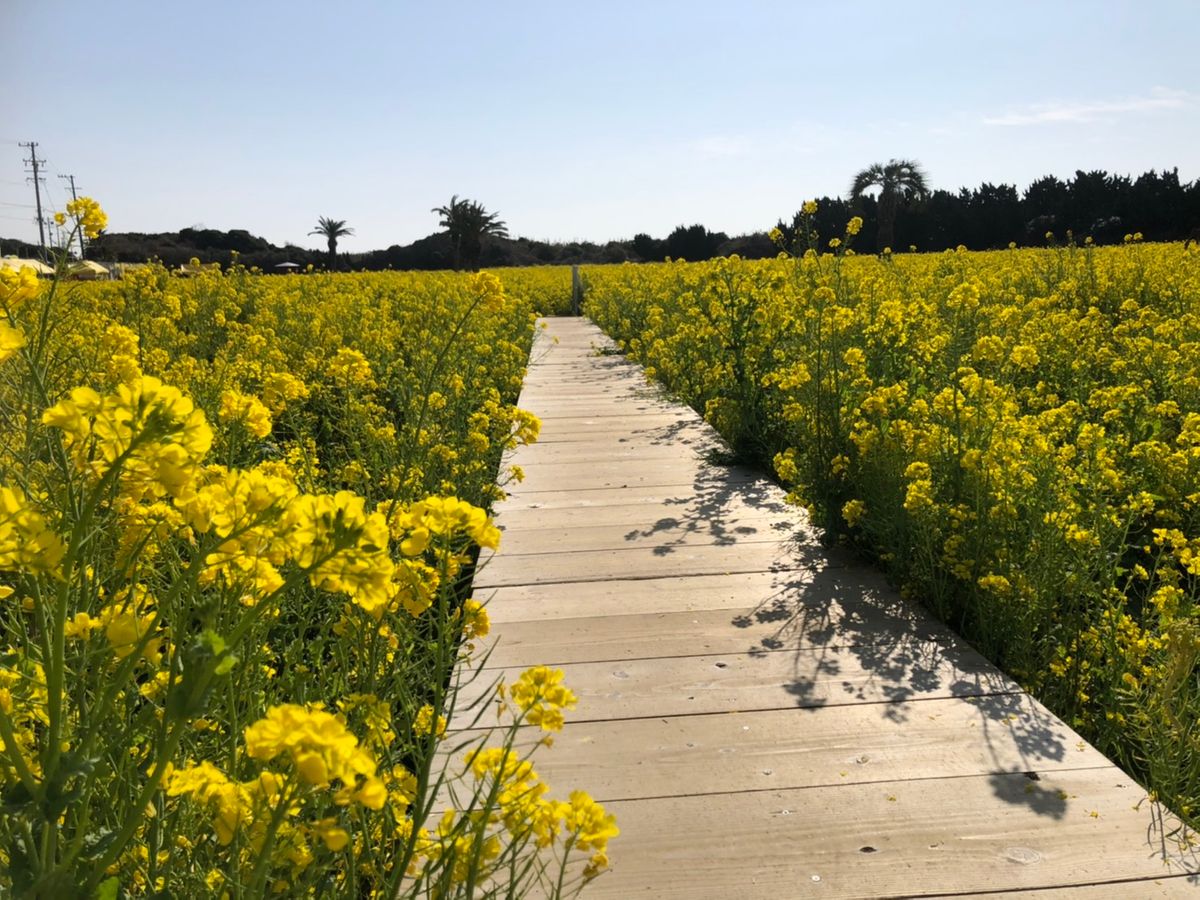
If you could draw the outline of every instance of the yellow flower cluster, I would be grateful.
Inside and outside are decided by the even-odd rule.
[[[471,277],[471,287],[476,293],[482,306],[489,311],[496,312],[502,309],[505,301],[503,284],[499,278],[492,273],[481,272]]]
[[[233,390],[222,391],[219,413],[220,420],[224,422],[241,422],[254,437],[262,438],[271,433],[272,425],[270,411],[258,398]],[[283,391],[273,392],[275,396],[282,399],[286,397],[286,385]]]
[[[33,299],[38,296],[40,288],[37,272],[32,267],[24,266],[17,270],[6,266],[0,269],[0,364],[4,363],[27,345],[28,340],[21,323],[21,310]]]
[[[320,709],[291,704],[284,704],[270,708],[264,718],[247,727],[245,734],[245,746],[248,757],[265,762],[285,755],[302,783],[326,789],[335,781],[340,785],[333,798],[340,805],[356,802],[372,809],[380,809],[387,800],[386,788],[376,774],[376,764],[371,755],[358,745],[357,739],[335,715]]]
[[[32,267],[25,266],[15,269],[5,266],[0,269],[0,301],[9,315],[13,314],[27,301],[37,296],[40,288],[37,273]]]
[[[562,683],[563,671],[545,666],[535,666],[525,671],[508,689],[508,696],[526,723],[537,726],[546,731],[559,731],[564,723],[563,710],[573,708],[577,702],[574,693]]]
[[[557,801],[547,795],[548,788],[540,779],[531,762],[505,746],[473,750],[465,756],[465,765],[477,780],[494,785],[499,815],[505,827],[513,834],[532,834],[539,847],[548,847],[561,837],[569,847],[592,854],[583,874],[585,879],[593,878],[608,866],[607,843],[620,834],[614,817],[584,791],[571,791],[568,802]]]
[[[428,497],[410,506],[407,510],[396,517],[398,525],[409,533],[406,540],[427,544],[431,537],[465,538],[482,547],[495,550],[499,547],[500,532],[492,523],[485,511],[455,497]]]
[[[420,708],[413,722],[413,733],[418,736],[424,736],[433,735],[441,739],[445,734],[447,722],[444,717],[434,713],[432,705],[426,704]]]
[[[66,209],[67,215],[76,220],[84,234],[89,240],[94,239],[99,236],[100,232],[107,228],[108,218],[97,202],[92,198],[84,196],[68,202]]]
[[[51,529],[44,518],[28,500],[19,488],[0,485],[0,571],[18,571],[47,573],[56,571],[65,551],[63,544],[55,531]]]
[[[115,468],[119,472],[123,490],[136,500],[169,496],[179,499],[185,497],[195,481],[199,466],[213,443],[213,433],[204,414],[181,391],[152,376],[139,376],[104,396],[87,387],[74,388],[67,397],[45,411],[41,422],[64,432],[67,447],[78,469],[99,479]]]

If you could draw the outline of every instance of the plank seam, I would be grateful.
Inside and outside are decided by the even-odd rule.
[[[1157,884],[1162,881],[1185,879],[1195,884],[1197,879],[1196,873],[1181,872],[1183,873],[1167,873],[1160,876],[1151,876],[1122,878],[1100,881],[1070,882],[1058,882],[1033,886],[995,887],[976,890],[911,894],[896,894],[882,895],[889,900],[917,900],[917,898],[943,898],[981,896],[989,896],[1001,894],[1023,894],[1031,892],[1058,891],[1065,889],[1099,887],[1114,885]]]
[[[516,582],[501,584],[484,583],[475,585],[481,590],[495,590],[503,588],[538,587],[542,586],[603,583],[611,581],[632,582],[667,580],[682,577],[678,575],[624,575],[619,578],[610,578],[547,580],[532,582]],[[730,569],[722,572],[707,573],[718,576],[765,574],[779,574],[808,571],[812,570],[812,565],[800,565],[771,568]],[[828,568],[846,568],[848,564],[825,561]]]
[[[586,719],[570,719],[568,725],[645,721],[656,719],[663,720],[693,718],[699,716],[739,715],[743,713],[779,712],[793,711],[798,712],[855,707],[899,705],[907,703],[953,700],[968,702],[972,699],[1011,696],[1029,696],[1022,690],[997,690],[997,691],[935,696],[911,697],[902,701],[880,700],[867,700],[856,702],[830,702],[818,705],[797,705],[762,707],[739,709],[698,710],[694,712],[685,712]],[[538,726],[522,724],[519,729],[534,728]],[[478,729],[464,729],[469,731]]]
[[[923,782],[947,781],[989,777],[997,775],[1026,776],[1026,771],[1051,776],[1062,773],[1087,772],[1110,769],[1123,774],[1122,770],[1105,758],[1095,764],[1047,769],[1034,769],[1020,771],[997,769],[971,773],[922,776],[903,778],[884,778],[859,781],[840,780],[835,782],[791,786],[779,785],[757,788],[677,794],[665,794],[640,797],[626,797],[606,796],[598,798],[602,803],[632,803],[707,797],[770,793],[781,791],[804,791],[843,787],[859,787],[886,784],[907,784]]]
[[[717,652],[684,653],[653,656],[623,657],[609,657],[597,659],[576,660],[564,659],[545,661],[545,657],[538,655],[539,663],[508,663],[501,665],[484,665],[479,671],[506,669],[523,669],[535,664],[561,666],[595,665],[704,658],[708,657],[719,658],[745,657],[756,658],[769,654],[796,653],[813,653],[835,650],[875,647],[875,643],[830,643],[796,647],[762,647],[751,650],[737,650],[724,653]],[[910,630],[901,632],[933,648],[938,648],[946,652],[965,652],[965,649],[947,645],[938,639],[941,635],[922,637]],[[493,653],[501,647],[501,643],[497,641],[488,652]],[[620,616],[602,617],[607,621]],[[534,620],[532,624],[538,624],[540,620]],[[515,624],[509,622],[495,624]],[[990,667],[985,671],[992,671]]]
[[[493,558],[506,559],[518,559],[543,556],[559,556],[572,553],[602,553],[624,551],[658,550],[664,546],[673,550],[686,550],[700,548],[710,548],[732,549],[739,546],[779,543],[782,538],[776,535],[768,535],[760,538],[746,538],[724,543],[715,543],[711,541],[704,543],[677,543],[653,544],[648,540],[640,544],[636,541],[630,541],[635,546],[607,546],[591,548],[584,550],[565,548],[541,550],[508,551],[495,554]],[[663,554],[664,559],[668,558],[669,554]]]
[[[579,487],[566,490],[560,489],[527,490],[509,493],[505,502],[536,494],[559,494],[570,495],[600,491],[636,491],[644,489],[690,487],[704,489],[717,489],[727,486],[740,486],[761,483],[781,491],[778,503],[785,504],[782,490],[761,475],[745,475],[734,481],[723,479],[697,485],[694,479],[678,482],[642,484],[603,485],[595,487]],[[496,514],[504,512],[502,507]],[[653,505],[649,501],[644,505]],[[610,504],[614,505],[630,505],[628,504]]]

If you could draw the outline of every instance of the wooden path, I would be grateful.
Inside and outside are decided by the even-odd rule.
[[[621,836],[609,845],[614,868],[586,889],[584,897],[749,898],[1013,895],[1132,898],[1199,895],[1196,857],[1172,844],[1138,785],[975,652],[900,599],[877,574],[823,549],[777,487],[752,473],[705,461],[717,438],[692,411],[660,399],[625,358],[596,352],[609,343],[587,319],[558,318],[536,342],[520,405],[542,417],[542,440],[512,456],[527,477],[496,510],[504,539],[475,580],[475,597],[489,599],[495,643],[487,677],[541,663],[562,667],[580,702],[553,748],[538,752],[537,767],[555,792],[585,788],[617,815]]]

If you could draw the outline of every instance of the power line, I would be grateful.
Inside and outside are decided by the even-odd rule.
[[[45,225],[41,205],[40,186],[42,180],[39,175],[39,166],[46,162],[38,159],[36,151],[38,143],[31,141],[18,144],[19,146],[28,148],[30,152],[30,158],[24,162],[32,167],[32,176],[26,180],[32,182],[35,188],[35,197],[40,245],[43,256],[46,255]]]
[[[74,174],[60,174],[56,177],[68,181],[70,185],[70,189],[73,201],[78,201]],[[82,223],[78,223],[77,231],[80,249],[80,260],[82,261],[85,257],[84,237]]]

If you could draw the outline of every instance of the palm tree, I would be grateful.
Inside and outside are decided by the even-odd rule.
[[[336,267],[337,242],[339,237],[354,235],[354,230],[347,227],[345,220],[335,220],[321,216],[318,220],[318,226],[307,234],[312,235],[321,235],[327,238],[331,271]]]
[[[895,218],[901,201],[920,200],[927,199],[929,192],[925,175],[916,161],[891,159],[887,164],[876,163],[861,171],[855,176],[850,189],[850,200],[859,200],[870,188],[879,187],[878,212],[877,251],[893,246]]]
[[[439,226],[446,229],[454,247],[455,256],[454,265],[456,269],[464,267],[472,269],[477,268],[482,249],[482,243],[485,236],[508,238],[506,225],[496,213],[488,213],[480,203],[453,195],[448,206],[432,208],[432,212],[439,214]]]

